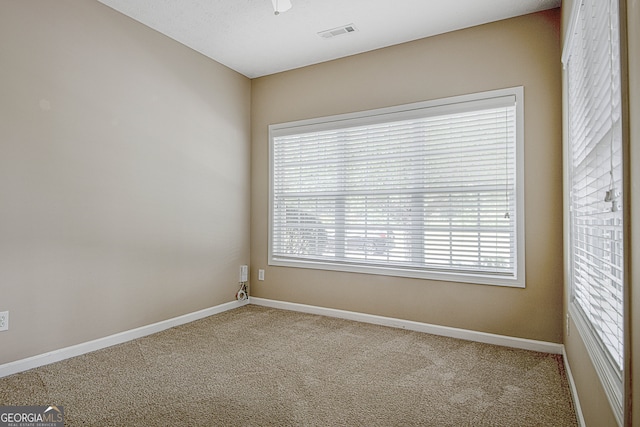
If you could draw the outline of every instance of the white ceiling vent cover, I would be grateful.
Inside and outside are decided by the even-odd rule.
[[[348,24],[340,27],[319,32],[318,31],[318,35],[323,38],[328,39],[341,35],[352,33],[358,31],[356,27],[352,24]]]

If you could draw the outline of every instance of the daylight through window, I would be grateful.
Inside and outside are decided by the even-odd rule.
[[[270,264],[330,269],[503,285],[524,286],[524,276],[521,193],[521,124],[519,120],[523,88],[511,89],[322,119],[270,126],[271,177],[270,218]]]
[[[568,108],[568,164],[570,192],[570,226],[569,235],[571,294],[570,312],[584,340],[620,423],[623,416],[622,376],[624,348],[623,318],[624,268],[623,198],[620,53],[617,0],[584,0],[576,5],[563,55],[566,73]]]

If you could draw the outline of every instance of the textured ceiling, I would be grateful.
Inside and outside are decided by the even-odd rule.
[[[561,0],[290,0],[293,6],[289,11],[275,16],[271,0],[98,0],[102,3],[251,78],[267,75],[447,32],[560,6]],[[358,31],[325,40],[316,33],[352,23]]]

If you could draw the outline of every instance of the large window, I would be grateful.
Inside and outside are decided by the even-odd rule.
[[[514,88],[365,112],[270,126],[270,232],[269,263],[275,265],[361,272],[524,287],[524,262],[522,188],[522,88]]]
[[[567,150],[570,219],[569,242],[569,273],[571,281],[571,300],[569,309],[593,361],[620,424],[623,418],[623,390],[622,379],[624,347],[623,323],[624,277],[623,188],[619,22],[617,0],[583,0],[576,3],[563,54],[563,60],[566,70],[568,135]]]

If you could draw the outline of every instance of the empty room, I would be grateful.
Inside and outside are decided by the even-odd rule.
[[[0,0],[0,426],[95,426],[226,425],[267,426],[640,426],[640,390],[634,374],[640,341],[635,312],[640,310],[638,229],[633,221],[640,207],[640,59],[640,0],[193,0]]]

